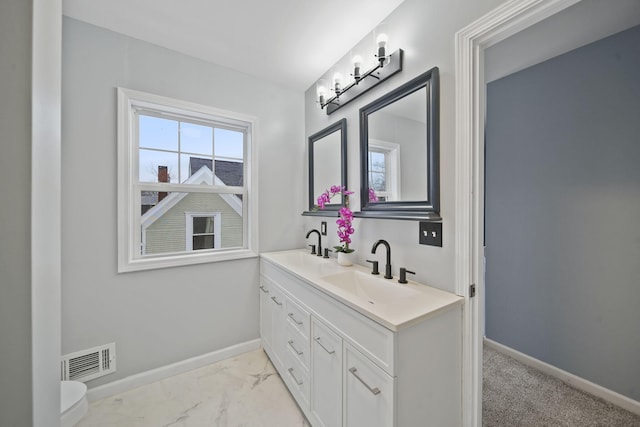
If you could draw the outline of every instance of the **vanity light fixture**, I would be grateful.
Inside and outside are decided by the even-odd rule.
[[[325,78],[318,80],[316,84],[317,101],[321,109],[326,109],[328,115],[393,75],[402,70],[403,52],[401,48],[388,55],[386,55],[389,40],[388,34],[382,23],[375,31],[375,39],[377,51],[374,56],[378,59],[374,67],[363,73],[361,70],[363,59],[358,53],[352,56],[351,61],[353,68],[353,72],[346,75],[353,77],[353,81],[346,86],[342,73],[338,72],[333,73],[331,84],[327,85]],[[329,93],[333,95],[328,98]]]

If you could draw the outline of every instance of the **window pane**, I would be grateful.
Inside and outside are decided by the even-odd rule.
[[[241,132],[228,130],[224,129],[216,128],[214,132],[215,142],[215,157],[219,158],[236,159],[243,159],[244,134]]]
[[[182,122],[180,124],[180,151],[185,152],[200,154],[211,157],[213,148],[213,130],[211,127]]]
[[[207,236],[194,236],[192,246],[193,244],[193,250],[210,249],[211,249],[215,248],[214,241],[214,237],[213,235],[209,235]]]
[[[212,161],[211,157],[187,154],[180,154],[181,170],[181,183],[203,184],[208,180],[212,179],[211,171],[212,167]],[[193,174],[197,174],[198,175],[192,179]],[[206,167],[205,169],[199,172],[202,167]]]
[[[215,159],[215,177],[226,186],[243,186],[243,170],[244,166],[243,162]]]
[[[213,233],[214,229],[214,217],[193,217],[193,234],[205,234],[205,233],[209,234]]]
[[[372,172],[369,174],[370,178],[369,187],[374,189],[375,192],[382,192],[386,191],[386,183],[385,174],[383,173]]]
[[[178,151],[178,123],[177,121],[153,117],[151,116],[139,115],[139,147],[160,149]]]
[[[385,168],[385,154],[377,152],[369,152],[370,163],[369,171],[380,171],[384,172]]]
[[[169,182],[174,183],[178,182],[178,157],[177,153],[164,152],[144,149],[139,149],[139,176],[140,182]]]
[[[199,233],[203,233],[201,237],[211,237],[216,249],[235,248],[244,247],[244,233],[243,202],[241,194],[192,193],[182,192],[163,192],[141,191],[140,219],[141,255],[154,255],[186,252],[188,247],[196,243],[194,239]],[[200,247],[205,244],[206,239],[201,239],[197,241]]]

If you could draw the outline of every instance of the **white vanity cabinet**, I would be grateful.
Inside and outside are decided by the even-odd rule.
[[[322,288],[318,281],[264,256],[261,262],[261,330],[264,349],[313,427],[455,427],[461,425],[461,301],[454,296],[423,317],[394,327],[378,320],[364,310]],[[443,291],[434,290],[434,298],[441,298]],[[384,285],[394,286],[394,282],[388,281]]]

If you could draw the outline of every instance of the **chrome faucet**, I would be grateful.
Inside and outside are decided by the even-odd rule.
[[[376,253],[377,247],[381,244],[385,246],[386,250],[386,258],[385,273],[384,278],[388,279],[392,279],[393,277],[391,273],[391,249],[389,243],[385,240],[382,239],[375,242],[371,250],[372,255]]]
[[[314,232],[318,234],[317,257],[318,256],[322,256],[321,236],[321,232],[316,229],[312,229],[306,234],[306,238],[310,238],[308,237]],[[314,250],[310,253],[315,255],[315,249],[314,245],[309,245],[312,246]]]

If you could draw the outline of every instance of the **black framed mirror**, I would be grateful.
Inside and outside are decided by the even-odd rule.
[[[324,216],[338,216],[338,210],[345,204],[344,196],[339,200],[326,204],[324,209],[314,210],[316,203],[316,198],[326,190],[335,185],[347,186],[347,142],[346,125],[348,121],[344,118],[339,121],[312,135],[308,139],[308,154],[309,160],[308,169],[309,175],[308,190],[309,206],[308,211],[303,212],[303,215]]]
[[[439,177],[439,69],[435,67],[360,109],[361,203],[361,210],[355,216],[395,219],[422,220],[440,220]]]

